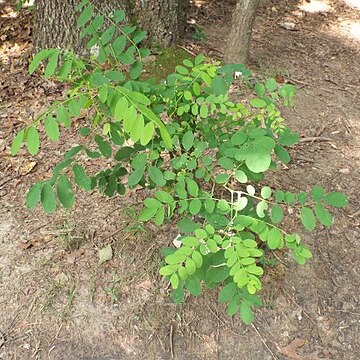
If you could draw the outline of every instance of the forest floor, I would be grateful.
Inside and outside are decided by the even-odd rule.
[[[169,223],[161,230],[137,222],[136,217],[142,197],[141,191],[133,192],[129,197],[108,199],[96,193],[90,195],[79,192],[75,209],[46,216],[40,209],[29,212],[24,205],[24,195],[32,183],[47,176],[51,168],[61,157],[66,143],[77,144],[76,136],[69,134],[57,143],[46,143],[38,156],[32,158],[24,151],[14,158],[9,156],[9,148],[14,134],[50,103],[61,96],[62,89],[59,85],[27,73],[28,60],[31,52],[31,14],[27,11],[17,14],[11,1],[0,1],[0,294],[0,359],[90,359],[237,359],[252,360],[283,359],[302,360],[335,359],[360,360],[360,70],[360,0],[297,1],[293,0],[264,0],[258,13],[251,46],[250,67],[258,77],[272,77],[298,85],[298,94],[294,109],[284,109],[284,115],[290,127],[307,139],[292,149],[292,162],[280,174],[269,177],[270,185],[291,190],[308,190],[317,183],[329,190],[342,190],[350,197],[349,206],[337,212],[334,226],[329,230],[321,229],[312,234],[302,234],[315,255],[307,265],[299,267],[284,254],[281,261],[267,271],[264,298],[265,307],[256,310],[254,325],[246,326],[236,317],[231,319],[226,316],[224,306],[216,302],[217,290],[207,291],[200,298],[189,298],[183,306],[176,306],[171,303],[165,283],[158,274],[161,247],[170,244],[178,232]],[[196,2],[191,17],[196,29],[183,46],[195,53],[204,52],[210,57],[221,58],[234,2],[208,0]],[[109,244],[113,247],[113,260],[98,266],[98,250]]]

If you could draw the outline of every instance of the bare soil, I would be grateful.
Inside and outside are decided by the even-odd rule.
[[[15,159],[9,156],[9,148],[14,134],[52,101],[61,96],[62,87],[26,72],[31,50],[31,12],[15,14],[13,1],[0,1],[0,300],[0,359],[198,359],[247,359],[252,360],[285,359],[301,360],[332,359],[356,360],[360,358],[360,201],[360,0],[299,1],[291,0],[264,0],[258,13],[251,46],[250,68],[260,77],[276,76],[280,80],[296,84],[299,88],[295,109],[283,109],[287,123],[302,135],[303,141],[292,150],[293,161],[278,174],[272,174],[268,180],[270,185],[289,190],[308,190],[317,183],[329,190],[343,190],[351,200],[346,210],[337,211],[335,225],[329,230],[321,229],[312,234],[304,233],[303,237],[314,253],[313,259],[305,266],[299,267],[285,255],[279,254],[281,261],[267,270],[264,300],[266,306],[257,311],[253,326],[244,326],[238,318],[227,318],[223,305],[217,304],[217,291],[208,291],[200,298],[189,298],[183,306],[172,305],[166,283],[158,276],[161,247],[168,245],[178,232],[170,223],[161,230],[136,222],[136,214],[144,194],[140,190],[121,198],[108,199],[96,193],[90,194],[79,193],[75,209],[46,216],[40,209],[29,212],[24,206],[24,195],[31,184],[47,175],[66,148],[65,143],[77,144],[76,135],[69,134],[56,144],[44,143],[40,156],[30,157],[24,150]],[[195,42],[191,37],[182,45],[192,53],[204,52],[209,56],[220,59],[223,53],[234,1],[212,1],[195,2],[190,19],[204,32],[206,40]],[[98,250],[110,244],[113,250],[113,259],[99,267]]]

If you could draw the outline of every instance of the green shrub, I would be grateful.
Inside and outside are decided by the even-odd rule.
[[[243,65],[223,65],[206,62],[203,55],[188,59],[163,81],[142,80],[143,59],[151,53],[138,45],[147,35],[135,27],[123,24],[124,11],[115,11],[109,20],[111,26],[104,28],[105,19],[89,1],[85,0],[77,7],[81,12],[78,22],[82,38],[89,38],[86,46],[92,55],[88,58],[82,58],[69,51],[46,49],[39,52],[28,67],[31,74],[43,63],[45,76],[71,84],[63,101],[56,102],[30,125],[17,134],[12,144],[11,153],[15,156],[24,142],[31,155],[38,154],[40,143],[39,129],[43,128],[50,141],[58,141],[62,127],[70,129],[73,120],[81,116],[86,117],[87,125],[78,131],[86,140],[84,144],[73,147],[66,152],[63,160],[53,168],[53,176],[34,185],[27,194],[26,203],[31,210],[40,202],[45,212],[50,213],[60,207],[71,208],[75,201],[73,183],[87,192],[96,188],[107,196],[124,195],[125,189],[139,186],[152,190],[153,196],[145,199],[139,218],[143,222],[152,221],[158,226],[171,219],[176,220],[181,233],[179,248],[163,249],[165,259],[159,272],[172,284],[174,301],[178,303],[183,302],[185,290],[195,296],[201,295],[203,285],[210,288],[221,287],[218,301],[228,303],[227,312],[231,316],[239,312],[246,325],[253,320],[252,307],[262,305],[257,293],[262,289],[261,277],[269,250],[289,249],[297,263],[304,264],[312,255],[297,234],[290,234],[280,228],[287,205],[295,208],[301,224],[310,232],[319,224],[330,226],[333,221],[328,206],[342,207],[347,204],[346,196],[338,192],[325,193],[322,187],[314,187],[310,194],[303,192],[295,194],[259,185],[267,170],[277,170],[277,162],[290,163],[290,156],[286,148],[296,144],[300,137],[287,128],[277,107],[279,103],[292,106],[295,93],[294,86],[269,79],[264,83],[254,81],[250,72]],[[112,167],[91,175],[78,161],[80,155],[95,159],[101,157],[112,159]],[[244,89],[250,89],[254,96],[236,102],[229,100],[229,90],[236,74]]]

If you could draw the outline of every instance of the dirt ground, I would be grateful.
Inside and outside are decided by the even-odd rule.
[[[343,190],[351,201],[345,210],[337,211],[335,224],[330,230],[322,229],[312,234],[301,234],[315,255],[307,265],[299,267],[284,254],[276,265],[267,270],[264,297],[265,307],[257,310],[253,326],[244,326],[238,318],[231,319],[226,316],[224,307],[216,301],[217,291],[207,291],[199,298],[189,298],[183,306],[172,305],[167,286],[158,275],[161,247],[170,243],[178,232],[168,223],[162,230],[136,222],[136,214],[143,194],[139,191],[126,198],[106,199],[95,192],[90,195],[79,192],[75,209],[46,216],[41,210],[28,211],[24,205],[24,195],[31,184],[46,176],[66,148],[64,139],[55,144],[46,143],[38,156],[32,158],[24,151],[14,158],[9,157],[9,148],[14,134],[48,104],[61,95],[61,86],[27,74],[27,62],[31,49],[30,14],[26,11],[18,16],[13,10],[13,2],[0,0],[0,302],[0,359],[98,359],[236,359],[253,360],[282,359],[304,360],[331,359],[356,360],[360,359],[360,117],[360,0],[297,1],[293,0],[263,1],[256,20],[251,49],[250,67],[259,77],[276,76],[297,85],[299,89],[295,108],[283,111],[288,124],[302,135],[303,141],[292,150],[293,161],[280,174],[269,177],[270,185],[289,190],[309,190],[314,184],[321,184],[329,190]],[[191,37],[182,45],[194,52],[204,51],[210,56],[221,59],[234,1],[196,1],[190,20],[198,25],[196,43]],[[110,244],[113,250],[113,260],[98,266],[98,250]],[[66,142],[76,144],[76,136],[66,135]]]

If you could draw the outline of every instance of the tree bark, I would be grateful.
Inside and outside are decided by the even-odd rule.
[[[259,0],[238,0],[233,14],[230,32],[224,58],[225,62],[230,63],[237,63],[246,64],[248,59],[249,50],[252,30],[257,10],[259,4]]]
[[[129,0],[94,0],[94,5],[99,8],[103,14],[108,15],[115,10],[121,9],[125,11],[129,22],[134,22],[142,29],[148,31],[148,39],[155,42],[158,46],[169,46],[175,44],[184,34],[186,23],[186,16],[189,0],[143,0],[139,1]],[[75,9],[80,0],[36,0],[34,27],[34,33],[33,37],[35,50],[46,48],[56,48],[71,49],[77,52],[82,52],[84,43],[79,40],[79,32],[76,26],[76,22],[79,14]]]

